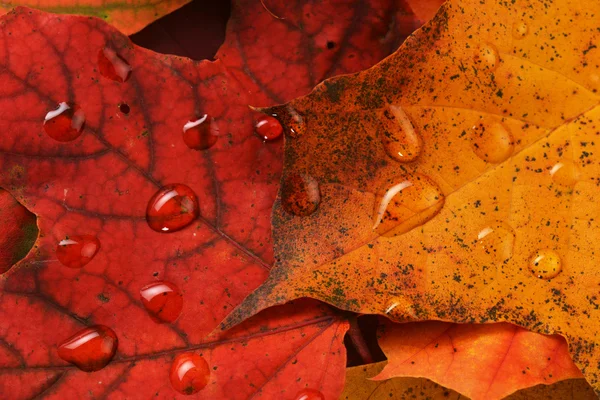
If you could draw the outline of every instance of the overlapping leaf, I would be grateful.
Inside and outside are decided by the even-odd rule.
[[[240,332],[212,338],[204,338],[231,309],[266,277],[272,258],[269,216],[281,169],[281,141],[266,145],[253,131],[253,116],[247,104],[272,104],[307,91],[319,78],[368,66],[387,54],[380,42],[398,43],[396,25],[390,23],[399,11],[388,1],[358,8],[353,1],[304,6],[282,1],[290,9],[286,20],[275,19],[264,9],[241,1],[236,3],[226,42],[219,54],[221,61],[199,63],[176,57],[162,56],[131,45],[128,39],[98,20],[46,14],[22,8],[7,14],[0,22],[3,38],[0,42],[0,125],[3,133],[0,145],[0,183],[38,216],[40,235],[33,252],[2,276],[0,319],[7,322],[0,327],[0,387],[23,399],[42,393],[48,397],[81,396],[89,390],[98,397],[156,394],[167,397],[175,395],[167,383],[168,364],[178,351],[202,349],[211,365],[211,387],[198,395],[212,398],[234,386],[234,395],[270,398],[285,389],[285,396],[305,386],[316,387],[329,397],[340,391],[340,379],[324,380],[325,375],[336,377],[346,358],[340,347],[346,324],[310,303],[297,312],[274,310]],[[116,360],[105,369],[87,376],[57,357],[56,344],[84,326],[99,323],[112,327],[120,339]],[[199,196],[201,215],[197,223],[179,232],[164,235],[149,229],[144,217],[147,203],[158,187],[168,183],[184,183]],[[164,278],[182,290],[185,308],[173,325],[156,325],[145,312],[138,297],[141,286]],[[63,101],[80,106],[86,117],[83,135],[72,143],[58,143],[44,133],[42,125],[45,115]],[[60,240],[75,234],[95,235],[102,248],[90,263],[78,271],[59,264],[54,253]],[[183,125],[206,114],[215,119],[220,137],[211,149],[199,153],[186,147],[181,137]],[[106,46],[116,51],[133,69],[127,82],[110,81],[98,72],[98,54]],[[280,48],[282,35],[289,35],[288,45],[311,44],[314,52],[298,55]],[[321,38],[349,45],[335,49],[320,48]],[[316,18],[335,14],[337,18],[327,31]],[[273,74],[256,76],[253,69],[273,64]],[[259,42],[247,39],[251,33],[269,39]],[[351,10],[340,18],[338,6]],[[304,75],[302,82],[287,77]],[[240,360],[254,357],[249,365]],[[352,62],[365,49],[358,63]],[[311,369],[302,360],[310,359]]]
[[[395,399],[402,400],[417,399],[440,400],[466,400],[466,397],[423,378],[395,378],[384,381],[376,381],[369,379],[380,372],[385,366],[385,362],[349,368],[346,373],[346,385],[340,398],[347,400],[382,400]],[[597,398],[592,388],[582,379],[572,379],[549,385],[540,385],[514,393],[505,399],[509,400],[593,400]]]
[[[598,341],[600,337],[597,291],[600,280],[595,268],[598,251],[598,179],[600,167],[596,154],[600,72],[599,35],[592,22],[600,10],[597,2],[486,1],[456,0],[445,3],[435,19],[406,41],[399,51],[369,71],[324,82],[308,96],[268,111],[278,114],[291,133],[287,142],[282,195],[274,210],[275,246],[279,262],[267,281],[226,321],[225,327],[262,308],[307,295],[355,312],[385,314],[397,321],[435,319],[457,322],[507,321],[538,332],[565,335],[574,360],[594,387],[600,388]]]
[[[383,380],[395,377],[425,377],[443,386],[454,390],[474,400],[483,399],[487,400],[500,399],[518,390],[541,384],[550,384],[567,379],[580,378],[581,374],[570,358],[566,341],[558,335],[546,336],[504,323],[476,325],[428,321],[416,323],[396,324],[388,323],[383,326],[379,343],[388,360],[386,367],[374,379]]]
[[[61,14],[71,14],[92,16],[100,18],[111,24],[127,35],[137,32],[155,20],[175,10],[189,2],[191,0],[164,0],[123,2],[115,0],[105,1],[90,0],[78,1],[26,0],[28,1],[9,1],[0,3],[0,14],[5,14],[15,7],[22,6],[30,7],[47,12]]]

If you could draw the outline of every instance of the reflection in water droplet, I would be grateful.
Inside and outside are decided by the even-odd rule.
[[[184,228],[193,222],[199,216],[199,208],[197,196],[188,186],[181,184],[172,184],[163,187],[154,194],[148,204],[146,212],[146,218],[149,225],[153,230],[160,232],[174,232]]]
[[[404,111],[400,106],[390,105],[388,110],[384,111],[381,122],[385,125],[380,135],[383,146],[388,155],[397,161],[402,162],[410,162],[417,158],[421,150],[422,144],[421,139],[415,130],[413,125]]]
[[[551,175],[554,182],[560,185],[567,186],[574,186],[578,182],[580,177],[579,168],[572,161],[564,160],[554,165],[550,171],[550,175]]]
[[[481,43],[476,49],[474,56],[474,61],[477,67],[485,69],[492,71],[496,69],[499,63],[500,59],[498,51],[495,46],[489,43]]]
[[[256,120],[255,126],[255,130],[258,136],[262,138],[266,141],[274,140],[281,136],[283,129],[279,121],[275,118],[271,116],[263,115]]]
[[[482,117],[472,128],[470,139],[472,148],[475,154],[484,161],[491,163],[500,163],[506,160],[512,155],[514,148],[514,138],[508,129],[500,122],[488,117]]]
[[[516,22],[513,26],[513,37],[516,39],[521,39],[523,38],[527,35],[528,31],[528,27],[526,23],[522,21],[518,22]]]
[[[141,299],[144,306],[153,320],[159,323],[170,323],[175,321],[180,315],[183,305],[183,300],[182,295],[176,286],[170,282],[156,281],[143,287],[140,291]]]
[[[319,391],[315,389],[307,388],[306,388],[297,393],[297,394],[294,399],[295,400],[325,400],[325,398],[323,394]]]
[[[210,377],[210,370],[208,364],[203,357],[194,353],[184,353],[177,356],[172,363],[170,371],[170,380],[173,388],[178,392],[185,395],[190,395],[196,393],[205,388],[209,381]]]
[[[53,139],[62,142],[72,141],[78,138],[82,133],[85,122],[85,116],[83,111],[78,105],[70,105],[64,102],[61,102],[56,110],[51,111],[46,114],[44,122],[44,131]]]
[[[477,237],[476,247],[487,262],[494,264],[505,262],[512,257],[513,253],[515,238],[514,230],[508,225],[502,222],[497,222],[484,228],[480,231]]]
[[[64,265],[70,268],[81,268],[90,262],[97,253],[100,248],[100,242],[95,236],[89,235],[74,235],[60,241],[56,250],[56,255],[59,261]]]
[[[106,78],[123,83],[129,79],[132,69],[126,60],[118,54],[113,49],[106,47],[98,51],[98,65],[100,74]]]
[[[382,198],[375,206],[375,220],[373,228],[380,236],[394,236],[402,234],[429,221],[442,209],[445,198],[439,187],[429,178],[423,175],[417,174],[387,188],[385,192],[378,190],[377,194]]]
[[[558,253],[552,250],[546,249],[539,250],[532,256],[530,266],[533,274],[540,279],[551,279],[557,276],[562,270],[562,264],[561,259]]]
[[[312,176],[301,174],[292,174],[287,177],[282,184],[281,193],[281,201],[283,209],[288,213],[299,216],[306,216],[312,214],[318,207],[321,199],[319,185],[317,181]]]
[[[197,150],[205,150],[213,146],[217,142],[219,131],[214,119],[206,114],[195,121],[188,121],[183,128],[183,139],[185,143],[190,149]]]
[[[59,345],[58,350],[59,357],[64,360],[75,365],[80,369],[87,372],[96,371],[101,369],[108,364],[115,354],[118,346],[118,340],[116,335],[112,329],[102,325],[95,325],[84,329],[67,339]]]

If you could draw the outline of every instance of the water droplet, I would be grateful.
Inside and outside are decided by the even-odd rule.
[[[82,133],[85,122],[85,116],[83,111],[78,105],[70,105],[65,102],[61,102],[56,109],[47,113],[43,124],[45,132],[53,139],[62,142],[68,142],[77,139]]]
[[[210,370],[208,364],[203,357],[194,353],[184,353],[177,356],[173,362],[170,371],[170,380],[173,387],[176,391],[185,395],[190,395],[198,392],[204,388],[208,384],[210,377]]]
[[[149,225],[153,230],[160,232],[174,232],[184,228],[193,222],[199,216],[199,208],[197,196],[188,186],[181,184],[171,184],[163,187],[154,194],[148,204],[146,212],[146,218]]]
[[[99,73],[106,78],[119,82],[124,82],[129,79],[132,69],[126,60],[118,54],[112,49],[107,47],[100,50],[98,54]]]
[[[141,300],[144,306],[153,320],[159,323],[170,323],[175,321],[180,314],[183,306],[183,300],[182,295],[177,287],[172,283],[161,281],[157,281],[145,286],[140,290]]]
[[[396,236],[407,232],[418,226],[422,225],[431,219],[442,209],[445,198],[439,187],[429,178],[423,175],[417,174],[403,179],[398,179],[399,183],[388,186],[387,191],[383,187],[375,193],[381,197],[380,202],[375,205],[375,220],[373,228],[380,236]]]
[[[266,141],[272,140],[276,139],[282,135],[283,129],[279,121],[275,117],[265,115],[258,118],[255,124],[255,130],[258,135]]]
[[[115,354],[118,346],[118,340],[116,335],[112,329],[102,325],[96,325],[84,329],[78,332],[60,344],[58,350],[60,358],[75,365],[80,369],[87,372],[98,371],[108,364]]]
[[[385,305],[384,314],[389,315],[393,315],[395,319],[416,319],[417,316],[412,306],[405,297],[401,296],[395,296],[390,299]]]
[[[205,113],[202,117],[194,121],[188,121],[183,128],[183,139],[185,143],[190,149],[197,150],[205,150],[213,146],[217,142],[219,131],[214,119],[206,114]]]
[[[530,266],[533,274],[540,279],[551,279],[557,276],[562,271],[562,263],[559,254],[553,250],[543,249],[544,250],[539,250],[532,256]]]
[[[514,230],[508,225],[502,222],[495,222],[495,223],[485,227],[478,233],[476,247],[488,262],[495,264],[504,262],[512,257],[515,238]]]
[[[485,69],[492,71],[496,69],[498,65],[500,59],[498,51],[495,46],[489,43],[481,43],[476,49],[474,56],[474,61],[477,67]]]
[[[297,393],[295,400],[325,400],[325,398],[323,394],[319,391],[315,389],[306,388]]]
[[[514,140],[512,135],[508,129],[500,122],[487,117],[482,117],[472,128],[470,139],[473,150],[478,157],[487,162],[492,163],[500,163],[506,160],[512,155],[514,148]]]
[[[318,182],[312,176],[301,174],[292,174],[287,177],[282,184],[281,193],[281,201],[283,209],[288,213],[299,216],[306,216],[311,214],[318,208],[320,201],[320,191]]]
[[[100,248],[100,242],[95,236],[89,235],[73,235],[75,236],[70,236],[59,242],[56,251],[56,255],[59,261],[64,265],[70,268],[81,268],[90,262],[97,253]]]
[[[527,35],[528,31],[528,27],[526,23],[522,21],[518,22],[516,22],[513,26],[513,37],[516,39],[521,39],[523,38]]]
[[[385,151],[395,160],[401,162],[410,162],[417,158],[422,148],[422,142],[420,137],[416,132],[413,125],[404,111],[400,106],[390,105],[388,110],[384,110],[382,121],[384,128],[381,134],[381,138]]]
[[[572,161],[564,160],[554,165],[550,171],[550,175],[551,175],[554,182],[560,185],[567,186],[573,186],[579,181],[580,177],[579,168]]]

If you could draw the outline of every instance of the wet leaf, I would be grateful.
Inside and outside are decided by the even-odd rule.
[[[407,400],[411,399],[428,400],[467,400],[468,398],[424,378],[395,378],[384,381],[377,381],[369,379],[382,370],[387,362],[381,362],[357,367],[348,368],[346,374],[346,384],[340,399],[351,400],[386,400],[390,399]],[[550,385],[540,385],[519,391],[505,398],[509,400],[593,400],[598,398],[584,379],[570,379]]]
[[[550,384],[566,379],[583,377],[571,359],[566,341],[559,335],[546,336],[504,323],[496,324],[455,324],[443,322],[427,321],[429,322],[398,324],[388,323],[382,326],[379,343],[388,360],[388,364],[374,379],[383,380],[395,377],[425,377],[472,399],[501,399],[518,390],[541,384]]]
[[[125,3],[114,0],[110,0],[105,2],[100,2],[89,0],[84,2],[71,0],[60,2],[49,0],[28,0],[14,2],[10,1],[4,2],[0,5],[0,14],[4,14],[16,7],[22,6],[35,8],[39,10],[51,13],[64,14],[72,14],[90,16],[102,19],[115,27],[128,36],[139,31],[152,22],[170,13],[188,3],[191,0],[161,0],[153,2],[145,1],[126,2]]]
[[[19,7],[0,19],[0,28],[5,34],[0,42],[0,124],[3,134],[0,143],[0,185],[18,198],[36,215],[40,231],[35,250],[1,276],[0,286],[0,357],[0,393],[11,392],[15,398],[46,397],[105,397],[171,397],[177,394],[169,383],[169,367],[175,356],[187,352],[201,353],[211,370],[208,385],[197,396],[212,399],[224,390],[243,398],[250,396],[270,398],[277,393],[315,387],[329,397],[337,397],[343,382],[337,378],[346,358],[341,346],[346,323],[312,303],[281,311],[272,310],[236,333],[207,338],[221,319],[265,278],[272,262],[270,214],[281,171],[281,140],[266,144],[254,131],[254,114],[247,104],[272,104],[308,91],[315,82],[308,70],[325,78],[331,72],[349,72],[376,62],[388,53],[379,47],[382,37],[393,42],[398,32],[387,30],[396,11],[385,1],[340,17],[330,3],[314,4],[309,16],[301,16],[302,24],[275,19],[261,7],[246,8],[247,2],[237,2],[227,39],[217,62],[197,62],[178,57],[160,55],[132,45],[126,37],[99,20],[69,16],[57,16]],[[84,374],[58,357],[58,345],[85,327],[96,327],[96,332],[114,332],[119,344],[113,362],[100,371]],[[316,16],[337,15],[337,19],[327,18],[330,38],[352,44],[314,66],[318,52],[293,57],[277,47],[282,35],[291,35],[304,44],[319,39]],[[370,49],[356,64],[346,59],[349,52],[362,53],[361,49]],[[267,41],[248,40],[246,36],[276,31]],[[272,64],[272,75],[253,76],[253,68],[262,68]],[[78,352],[94,362],[97,354],[89,349]],[[159,287],[164,298],[153,296],[149,288]],[[370,22],[352,25],[347,19]],[[301,27],[311,21],[313,32]],[[293,75],[305,78],[281,79]]]
[[[540,333],[564,335],[573,358],[591,384],[600,390],[597,343],[600,337],[597,289],[600,279],[596,271],[598,248],[598,162],[595,149],[598,127],[599,35],[590,17],[600,12],[598,2],[489,1],[455,0],[444,4],[437,17],[406,41],[396,53],[373,68],[356,75],[340,77],[321,84],[310,95],[266,111],[279,115],[288,132],[282,189],[273,214],[275,246],[278,262],[267,281],[244,302],[222,326],[228,326],[265,307],[308,295],[347,310],[363,313],[386,314],[395,321],[432,320],[478,323],[503,320]]]

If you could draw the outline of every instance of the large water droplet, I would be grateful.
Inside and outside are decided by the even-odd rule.
[[[95,236],[89,235],[73,235],[75,236],[70,236],[59,242],[56,251],[56,255],[59,261],[64,265],[70,268],[81,268],[90,262],[97,253],[100,248],[100,242]]]
[[[297,393],[296,397],[295,395],[295,400],[325,400],[325,398],[323,394],[319,391],[315,389],[307,388],[306,388]]]
[[[564,160],[554,165],[551,169],[550,174],[554,182],[560,185],[567,186],[573,186],[579,181],[580,177],[579,168],[572,161]]]
[[[557,276],[562,270],[562,264],[560,256],[556,251],[548,249],[537,250],[531,258],[530,267],[535,276],[541,279],[551,279]]]
[[[194,353],[184,353],[177,356],[173,362],[170,371],[170,380],[173,387],[176,391],[185,395],[190,395],[198,392],[204,388],[208,384],[210,377],[210,372],[208,364],[203,357]]]
[[[487,162],[492,163],[500,163],[506,160],[512,155],[514,148],[514,140],[512,135],[508,129],[499,121],[486,117],[482,117],[472,128],[470,139],[473,150],[478,157]]]
[[[199,208],[197,196],[188,186],[181,184],[171,184],[163,187],[153,195],[148,204],[146,212],[146,218],[149,225],[153,230],[160,232],[174,232],[184,228],[193,222],[199,216]]]
[[[153,320],[159,323],[170,323],[175,321],[180,314],[183,306],[183,300],[182,295],[177,287],[171,283],[162,281],[158,281],[144,286],[140,291],[141,299],[144,306]]]
[[[194,121],[188,121],[183,128],[183,139],[185,143],[190,149],[197,150],[205,150],[213,146],[217,142],[219,131],[214,119],[206,114],[205,113],[202,117]]]
[[[275,118],[271,116],[264,115],[259,117],[256,121],[255,126],[255,130],[258,136],[262,138],[266,141],[274,140],[281,136],[283,129],[279,121]]]
[[[381,140],[385,150],[390,157],[400,162],[410,162],[417,158],[420,153],[422,147],[422,143],[421,139],[410,120],[404,111],[400,106],[390,105],[388,109],[384,111],[381,121],[384,127],[381,133]]]
[[[318,182],[311,176],[303,174],[291,174],[283,182],[281,190],[281,201],[283,209],[287,212],[299,216],[306,216],[312,214],[319,206],[321,196]]]
[[[516,39],[521,39],[525,37],[527,35],[528,31],[528,27],[526,23],[522,21],[518,21],[520,22],[516,22],[513,26],[513,37]]]
[[[422,225],[431,219],[442,209],[445,198],[439,187],[429,178],[423,175],[416,174],[412,176],[401,179],[395,184],[388,186],[387,190],[381,188],[377,190],[377,195],[381,196],[381,200],[375,205],[375,220],[373,228],[380,236],[396,236],[407,232],[418,226]]]
[[[489,43],[482,43],[476,47],[474,57],[474,61],[477,67],[483,69],[490,71],[492,71],[496,69],[499,63],[500,59],[498,51],[495,46]]]
[[[508,225],[502,222],[495,222],[495,223],[485,227],[478,233],[476,247],[483,256],[486,261],[493,264],[496,264],[504,262],[512,257],[513,253],[515,238],[514,230]]]
[[[51,111],[46,114],[43,126],[44,126],[44,131],[53,139],[62,142],[68,142],[77,139],[82,133],[85,122],[85,116],[83,111],[78,105],[70,105],[65,102],[61,102],[58,106],[56,110]]]
[[[98,65],[100,74],[106,78],[123,83],[129,79],[132,69],[126,60],[118,54],[113,49],[106,47],[98,51]]]
[[[58,352],[59,356],[64,360],[75,365],[80,369],[87,372],[96,371],[101,369],[108,364],[115,354],[118,346],[118,340],[116,335],[112,329],[102,325],[96,325],[84,329],[67,339],[59,345]]]

